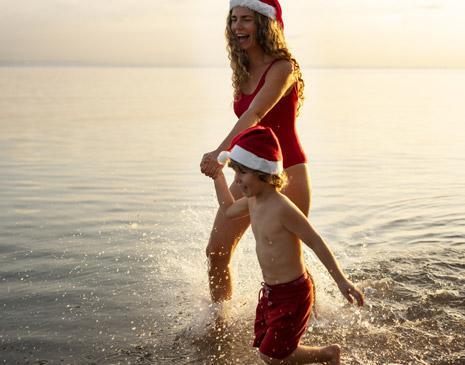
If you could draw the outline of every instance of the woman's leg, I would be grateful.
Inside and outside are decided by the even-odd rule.
[[[281,191],[308,217],[311,203],[311,187],[310,178],[308,172],[307,164],[299,164],[290,167],[285,170],[288,176],[288,185]]]
[[[217,302],[225,301],[230,299],[232,295],[232,288],[231,271],[229,266],[232,254],[238,242],[246,230],[250,223],[249,217],[234,219],[230,219],[224,216],[222,212],[218,210],[210,236],[209,242],[206,251],[206,253],[209,263],[208,273],[209,277],[209,284],[212,301]],[[242,195],[238,186],[233,183],[230,188],[232,193],[235,198],[240,198]]]
[[[298,164],[285,169],[288,176],[288,185],[281,191],[308,217],[311,204],[311,182],[308,171],[307,164]],[[318,319],[318,312],[315,305],[313,311],[313,315]],[[313,284],[313,293],[315,299],[315,287]],[[314,285],[313,278],[312,281]]]

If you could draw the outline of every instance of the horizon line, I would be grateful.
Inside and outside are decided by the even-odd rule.
[[[20,68],[35,67],[41,67],[45,68],[49,67],[104,68],[200,68],[218,68],[216,69],[230,68],[227,64],[222,65],[220,64],[171,64],[162,63],[158,64],[154,63],[119,63],[97,62],[67,61],[0,61],[0,68],[16,67]],[[445,69],[456,70],[465,69],[465,66],[411,66],[367,65],[304,65],[300,64],[301,68],[310,69],[383,69],[387,70],[392,69],[407,69],[411,70],[434,69],[438,70]]]

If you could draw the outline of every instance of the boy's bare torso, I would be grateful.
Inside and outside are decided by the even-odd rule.
[[[252,229],[256,240],[256,252],[262,272],[264,280],[267,284],[272,285],[289,282],[297,278],[305,272],[305,266],[302,253],[301,243],[295,235],[286,229],[282,222],[282,214],[288,209],[297,209],[285,196],[278,192],[268,195],[266,200],[258,200],[254,197],[248,199],[248,204]]]

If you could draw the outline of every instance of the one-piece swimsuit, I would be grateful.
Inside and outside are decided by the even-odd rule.
[[[261,120],[258,124],[264,126],[270,127],[274,132],[279,140],[283,155],[283,166],[285,169],[294,165],[307,162],[307,158],[299,140],[296,129],[296,122],[298,99],[298,86],[295,82],[293,86],[288,94],[283,96],[265,116]],[[266,76],[269,70],[277,60],[274,60],[267,68],[261,77],[257,86],[252,94],[240,93],[239,98],[234,101],[234,111],[238,118],[247,110],[255,97],[264,85]]]

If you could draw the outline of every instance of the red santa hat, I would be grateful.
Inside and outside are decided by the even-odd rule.
[[[274,175],[278,175],[283,171],[282,154],[278,139],[274,133],[270,128],[261,126],[256,126],[247,129],[238,134],[232,141],[228,151],[222,151],[218,157],[218,162],[224,165],[230,159],[251,169]]]
[[[278,0],[230,0],[230,9],[239,6],[246,7],[270,18],[277,21],[280,25],[282,29],[284,26],[282,16],[282,10]]]

